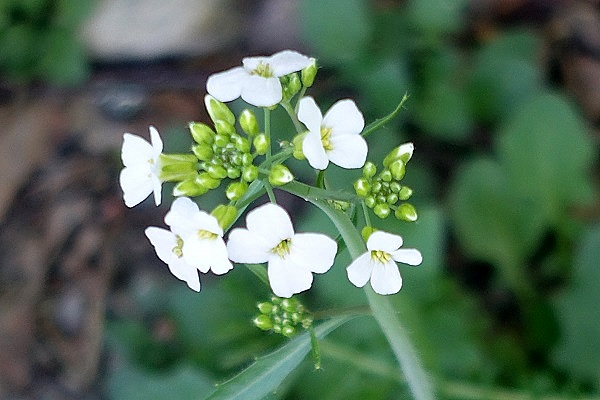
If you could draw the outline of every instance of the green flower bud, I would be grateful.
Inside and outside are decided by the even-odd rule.
[[[367,179],[363,177],[357,179],[354,183],[354,188],[357,195],[361,197],[365,197],[369,195],[371,192],[371,185]]]
[[[237,214],[237,210],[235,207],[228,205],[218,205],[211,213],[217,220],[221,228],[225,230],[235,221]]]
[[[216,189],[220,184],[221,180],[219,179],[214,178],[207,172],[205,172],[200,174],[196,177],[196,181],[198,184],[207,188],[210,190],[212,189]]]
[[[272,186],[280,186],[290,182],[294,179],[294,176],[286,166],[282,164],[277,164],[273,166],[272,165],[269,175],[268,179]]]
[[[246,153],[242,155],[242,165],[247,166],[252,164],[254,159],[254,158],[251,153]]]
[[[296,312],[299,304],[298,303],[296,299],[292,298],[286,298],[282,299],[281,304],[282,309],[286,312],[292,312],[290,313]]]
[[[310,64],[304,68],[301,72],[301,81],[304,86],[308,88],[312,86],[318,70],[318,68],[315,57],[310,59]]]
[[[227,176],[227,170],[221,165],[216,165],[212,164],[207,166],[206,171],[212,178],[220,180],[226,178]]]
[[[248,135],[253,136],[259,133],[259,127],[256,116],[255,116],[254,112],[248,109],[244,109],[239,116],[239,123],[243,131]]]
[[[393,193],[397,193],[397,194],[401,191],[402,187],[398,182],[391,182],[390,185],[390,189]]]
[[[368,208],[372,208],[375,206],[377,202],[374,196],[367,196],[365,199],[365,204]]]
[[[372,184],[372,187],[371,192],[375,194],[380,192],[383,186],[381,182],[376,182]]]
[[[196,165],[198,163],[198,159],[193,154],[168,154],[162,153],[159,155],[160,165],[159,179],[164,182],[169,181],[176,182],[194,178],[197,174]]]
[[[258,155],[262,155],[266,154],[268,149],[270,145],[270,141],[269,140],[265,134],[260,134],[256,136],[255,136],[253,140],[253,145]]]
[[[302,86],[302,83],[296,72],[289,74],[279,78],[281,82],[282,86],[282,90],[283,98],[287,100],[291,99],[296,93],[298,93]]]
[[[234,126],[228,122],[223,120],[219,120],[214,122],[216,133],[219,134],[226,136],[230,136],[236,134],[236,131]]]
[[[227,168],[227,177],[230,179],[236,179],[240,177],[241,176],[241,172],[239,168],[235,167],[231,167]]]
[[[398,159],[402,160],[406,164],[411,159],[414,149],[414,144],[409,142],[401,145],[395,148],[384,158],[383,165],[387,168],[394,160]]]
[[[272,321],[268,315],[261,314],[261,315],[256,316],[253,321],[254,325],[260,329],[265,331],[270,330],[274,328],[273,322]]]
[[[365,226],[361,231],[361,235],[364,241],[367,242],[371,234],[377,230],[374,227],[370,226]]]
[[[257,179],[259,173],[258,169],[259,168],[254,165],[248,165],[243,168],[242,173],[242,179],[247,182],[250,183]]]
[[[270,314],[273,310],[273,304],[270,302],[264,302],[257,304],[257,307],[262,314]]]
[[[390,170],[386,169],[385,169],[381,172],[380,177],[384,182],[390,182],[392,179],[392,174]]]
[[[401,159],[397,159],[390,163],[389,165],[389,169],[394,179],[397,181],[401,180],[404,177],[406,169],[405,168],[405,164]]]
[[[229,200],[234,201],[235,201],[241,198],[246,192],[248,188],[248,184],[246,182],[240,181],[242,182],[233,182],[229,184],[226,190],[226,196]]]
[[[173,191],[173,195],[176,197],[184,196],[187,197],[194,197],[202,195],[206,193],[209,189],[197,182],[195,178],[193,179],[189,179],[182,181],[175,185]]]
[[[403,203],[396,209],[395,213],[395,217],[401,220],[412,222],[416,221],[418,218],[417,212],[415,208],[415,207],[408,203]]]
[[[364,164],[363,169],[363,176],[367,178],[371,178],[372,177],[376,174],[377,170],[375,164],[369,161],[368,161]]]
[[[216,123],[218,121],[226,121],[231,125],[235,125],[235,116],[227,106],[210,95],[206,95],[204,99],[206,108],[212,121]]]
[[[215,145],[220,148],[225,148],[230,142],[230,138],[228,135],[218,134],[215,137]]]
[[[192,146],[192,151],[197,158],[201,161],[210,161],[214,156],[214,152],[211,146],[206,144],[197,144]]]
[[[394,193],[390,193],[386,198],[386,203],[390,205],[394,205],[399,199],[398,195]]]
[[[212,144],[214,141],[215,132],[207,125],[203,123],[193,122],[189,122],[189,129],[194,140],[199,144]]]
[[[383,219],[387,218],[390,214],[391,210],[388,204],[386,203],[380,203],[376,205],[375,206],[373,210],[374,214],[380,218]]]
[[[281,329],[281,334],[284,336],[289,338],[295,335],[296,331],[296,330],[293,326],[289,325],[284,325]]]
[[[246,153],[245,154],[250,152],[250,144],[248,140],[244,137],[242,137],[238,135],[237,134],[234,140],[232,140],[236,149],[242,153]]]
[[[412,196],[413,192],[413,190],[407,186],[402,186],[400,190],[398,191],[398,195],[399,199],[403,201],[407,200]]]
[[[293,157],[299,160],[303,160],[306,158],[303,152],[303,143],[304,139],[308,133],[309,132],[305,132],[298,134],[294,137],[292,141],[293,149]]]

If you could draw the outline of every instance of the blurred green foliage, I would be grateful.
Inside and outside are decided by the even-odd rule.
[[[518,28],[508,29],[485,41],[475,44],[458,40],[465,27],[465,1],[411,0],[376,8],[367,0],[303,0],[300,4],[302,30],[327,79],[322,89],[330,104],[341,96],[354,96],[369,122],[390,112],[407,91],[411,97],[402,116],[369,138],[370,158],[377,160],[401,141],[415,141],[416,150],[405,180],[415,191],[413,202],[419,211],[419,221],[412,226],[392,219],[381,222],[380,228],[403,235],[408,246],[421,249],[425,262],[416,268],[401,266],[405,287],[392,299],[422,356],[442,399],[575,398],[600,392],[600,321],[597,310],[599,288],[600,228],[598,221],[585,220],[577,210],[598,200],[591,174],[599,151],[577,109],[562,90],[550,85],[538,57],[541,40],[536,32]],[[200,385],[207,377],[199,371],[211,371],[208,379],[223,380],[281,341],[250,328],[251,306],[267,297],[250,289],[257,278],[237,269],[225,279],[209,283],[200,296],[174,288],[162,311],[176,322],[176,360],[153,362],[137,354],[130,355],[124,367],[170,370],[164,378],[185,386],[190,362],[203,377],[191,385]],[[315,371],[307,359],[269,399],[401,399],[410,397],[388,344],[371,317],[358,317],[326,337],[322,346],[322,370]],[[343,253],[330,272],[317,278],[311,293],[300,296],[311,309],[357,307],[366,304],[364,293],[348,283],[344,269],[350,258]],[[335,235],[335,230],[318,209],[310,208],[293,217],[299,231],[316,229]],[[143,330],[129,338],[114,324],[107,330],[112,344],[146,341]],[[326,172],[334,187],[352,187],[334,166]],[[119,373],[109,379],[111,398],[127,398],[119,387]],[[146,372],[134,371],[139,385],[150,379]],[[297,173],[310,174],[297,162]],[[196,398],[204,398],[199,388]]]
[[[80,39],[78,30],[83,19],[91,9],[93,0],[0,0],[0,73],[8,79],[18,82],[28,82],[39,79],[57,85],[71,85],[79,83],[86,78],[88,71],[86,56]]]

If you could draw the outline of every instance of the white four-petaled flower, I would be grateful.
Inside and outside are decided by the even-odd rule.
[[[295,233],[288,213],[278,205],[268,203],[253,210],[247,215],[246,222],[247,228],[236,228],[231,231],[227,245],[229,256],[232,261],[244,263],[268,263],[268,275],[271,289],[277,296],[289,298],[294,294],[307,290],[311,287],[313,279],[312,273],[326,273],[332,265],[337,251],[337,243],[326,235],[315,233]]]
[[[126,132],[123,136],[123,143],[121,153],[122,160],[124,167],[120,174],[119,180],[123,193],[125,204],[129,207],[133,207],[140,203],[152,193],[154,193],[155,203],[158,206],[161,202],[161,181],[159,177],[160,169],[160,162],[159,157],[163,148],[163,143],[157,130],[151,126],[150,129],[151,143],[138,136]]]
[[[189,287],[194,290],[200,291],[199,271],[206,274],[209,270],[218,275],[223,274],[234,268],[228,258],[226,246],[223,239],[223,231],[215,217],[199,209],[196,203],[185,197],[179,197],[173,203],[170,210],[165,217],[165,221],[172,231],[168,231],[160,228],[150,227],[146,229],[146,234],[155,248],[159,258],[169,265],[171,272],[178,278],[187,282]]]
[[[384,295],[397,293],[402,288],[402,279],[396,262],[399,262],[415,266],[421,264],[422,260],[422,255],[418,250],[413,248],[401,249],[403,241],[400,236],[381,231],[377,231],[372,233],[367,241],[367,251],[353,261],[347,268],[348,279],[357,287],[362,287],[370,280],[372,288],[376,293]]]
[[[311,63],[310,58],[297,52],[289,50],[285,50],[268,57],[247,57],[242,60],[243,66],[230,69],[210,76],[207,82],[207,92],[221,102],[228,102],[236,99],[241,96],[243,100],[252,105],[259,107],[270,107],[282,101],[282,88],[279,77],[301,70]]]
[[[298,119],[305,125],[308,131],[302,142],[302,150],[310,165],[314,168],[320,170],[326,169],[330,161],[343,168],[359,168],[363,166],[366,160],[368,149],[367,143],[360,133],[364,127],[364,117],[354,102],[349,99],[341,100],[335,103],[324,116],[312,97],[305,97],[300,100],[298,112]]]

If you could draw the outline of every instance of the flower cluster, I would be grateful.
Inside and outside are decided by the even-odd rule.
[[[414,207],[407,202],[413,190],[400,184],[414,149],[411,143],[401,145],[391,151],[383,161],[383,169],[378,173],[374,163],[367,161],[368,145],[364,137],[365,120],[356,103],[350,99],[340,99],[323,115],[314,98],[306,95],[306,90],[311,87],[318,70],[316,60],[287,49],[269,57],[244,57],[241,66],[209,76],[204,102],[213,126],[200,122],[189,122],[189,131],[194,143],[186,154],[165,154],[158,130],[150,126],[150,142],[129,133],[124,134],[122,153],[123,169],[119,178],[127,207],[136,206],[153,193],[156,205],[161,204],[161,191],[163,182],[173,182],[174,200],[164,219],[168,229],[150,226],[145,232],[160,259],[167,264],[172,274],[196,291],[201,290],[200,273],[226,274],[237,264],[266,265],[263,275],[276,297],[259,305],[260,314],[254,321],[258,327],[290,336],[300,327],[308,328],[313,320],[294,296],[311,288],[315,274],[324,274],[334,266],[338,250],[338,242],[320,232],[296,232],[289,213],[275,201],[274,186],[329,208],[340,218],[347,218],[358,229],[361,223],[369,234],[365,239],[366,252],[352,261],[346,269],[349,282],[362,288],[369,280],[374,291],[384,295],[397,293],[403,285],[397,263],[417,265],[423,261],[419,250],[400,248],[404,240],[398,235],[377,230],[370,222],[368,209],[382,219],[393,212],[399,220],[414,221],[417,217]],[[354,184],[355,194],[329,191],[323,174],[331,163],[346,169],[362,169],[363,174]],[[297,130],[276,149],[271,142],[270,111],[279,105],[286,111]],[[301,160],[305,159],[318,175],[315,185],[297,182],[285,162],[292,156]],[[220,187],[223,181],[228,181],[223,193],[228,202],[217,206],[209,213],[200,209],[193,199]],[[225,103],[239,98],[265,112],[265,124],[260,126],[253,108],[244,108],[237,117]],[[271,202],[247,210],[244,227],[232,227],[243,213],[263,194],[267,194]],[[365,216],[361,222],[357,212],[362,207]]]

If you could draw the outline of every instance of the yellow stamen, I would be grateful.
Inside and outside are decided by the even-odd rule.
[[[379,262],[383,264],[384,264],[391,260],[392,258],[390,254],[384,251],[378,250],[375,250],[371,251],[371,256],[372,260]]]
[[[329,128],[322,126],[320,132],[321,136],[321,140],[323,147],[326,151],[330,151],[333,150],[333,146],[330,141],[331,132],[331,128]]]
[[[197,234],[200,239],[209,239],[213,240],[217,238],[218,236],[217,234],[206,230],[198,230]]]
[[[274,75],[273,71],[271,67],[268,63],[263,63],[264,62],[259,62],[256,68],[249,73],[252,75],[257,75],[266,78],[270,78],[274,76]]]
[[[276,246],[270,251],[280,256],[281,258],[285,258],[286,255],[290,253],[291,239],[287,239],[283,240]]]
[[[172,250],[173,253],[179,258],[181,258],[183,255],[182,249],[183,245],[183,241],[180,236],[176,236],[176,245]]]

